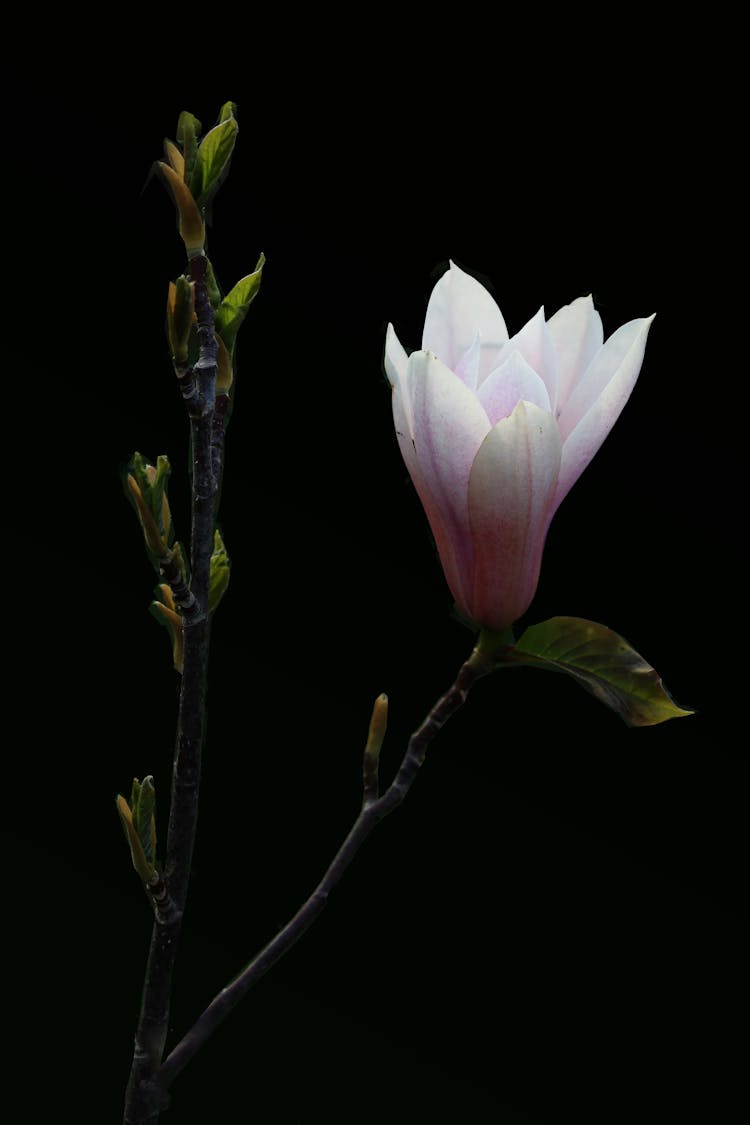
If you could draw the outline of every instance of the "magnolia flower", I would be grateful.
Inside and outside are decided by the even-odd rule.
[[[428,305],[421,349],[408,356],[389,323],[384,364],[393,390],[393,415],[401,452],[428,517],[448,584],[459,610],[479,626],[505,630],[526,611],[536,591],[545,537],[556,509],[604,441],[630,395],[640,370],[652,317],[631,320],[603,342],[602,323],[590,296],[574,300],[545,321],[543,308],[511,339],[494,299],[479,282],[452,264],[433,289]]]

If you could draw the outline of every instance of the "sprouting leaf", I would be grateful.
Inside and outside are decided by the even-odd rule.
[[[208,603],[209,614],[213,613],[217,607],[228,587],[230,575],[230,560],[218,528],[215,532],[213,551],[210,562],[209,592]]]
[[[260,286],[265,257],[262,253],[253,272],[239,280],[229,293],[225,296],[216,312],[216,330],[231,353],[237,333]]]
[[[199,206],[204,206],[217,189],[225,172],[234,147],[238,130],[236,119],[232,116],[228,116],[205,135],[198,149],[195,163],[189,182],[194,197]]]
[[[187,185],[191,185],[197,160],[198,140],[202,130],[201,122],[193,115],[184,110],[180,115],[178,120],[176,136],[178,143],[182,145],[184,161],[183,178]]]

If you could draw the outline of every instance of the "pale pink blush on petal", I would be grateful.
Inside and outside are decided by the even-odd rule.
[[[454,598],[463,606],[465,602],[465,595],[466,576],[462,573],[454,542],[449,535],[439,506],[422,474],[410,430],[410,424],[404,408],[404,398],[398,387],[394,386],[392,399],[394,423],[399,447],[413,484],[423,506],[436,544],[444,574],[448,585]]]
[[[425,320],[422,345],[424,350],[430,350],[447,366],[453,370],[479,334],[483,345],[502,344],[509,336],[497,304],[482,284],[451,262],[450,267],[436,283],[429,300]]]
[[[475,390],[479,373],[480,351],[480,336],[478,332],[471,346],[458,361],[453,369],[455,373],[470,390]]]
[[[623,326],[629,331],[622,338],[629,341],[629,346],[623,356],[622,349],[618,348],[619,365],[584,414],[564,440],[561,470],[554,503],[556,508],[598,451],[620,414],[632,392],[642,365],[648,331],[654,316]],[[636,332],[632,328],[633,323],[638,326]]]
[[[627,323],[616,330],[596,353],[563,406],[559,416],[560,431],[565,441],[623,365],[631,381],[628,391],[629,394],[640,370],[649,327],[654,316],[647,318],[640,318]]]
[[[560,465],[561,445],[558,429],[552,414],[522,400],[508,418],[503,419],[487,435],[475,459],[469,482],[469,514],[474,556],[473,616],[476,621],[491,628],[506,628],[525,612],[536,590],[545,538]]]
[[[515,351],[519,351],[525,360],[542,379],[547,388],[552,411],[556,409],[558,376],[555,350],[544,319],[544,311],[543,306],[534,317],[513,337],[503,346],[497,358],[497,367],[501,364]]]
[[[384,361],[386,369],[386,375],[391,386],[406,389],[406,374],[409,364],[409,359],[396,333],[394,326],[390,323],[386,329],[386,352]]]
[[[479,387],[477,397],[485,409],[491,426],[511,414],[519,401],[524,400],[533,403],[549,413],[551,409],[547,388],[541,378],[529,365],[518,351],[514,351]]]
[[[590,295],[575,300],[571,303],[560,308],[547,322],[547,328],[554,346],[558,365],[558,415],[576,384],[603,343],[603,331],[601,317],[594,308],[593,301]]]
[[[471,543],[468,524],[468,483],[474,456],[490,428],[486,413],[474,395],[455,375],[431,353],[420,351],[412,354],[409,360],[408,379],[409,398],[412,412],[414,449],[421,474],[438,508],[462,576],[469,575],[471,564]]]

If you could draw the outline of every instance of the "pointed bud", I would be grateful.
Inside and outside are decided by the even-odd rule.
[[[169,282],[167,309],[167,329],[171,353],[175,362],[180,365],[187,364],[190,332],[195,319],[195,302],[194,283],[182,276],[175,282]]]
[[[128,492],[137,512],[142,527],[147,548],[154,564],[158,567],[158,560],[163,558],[170,545],[173,535],[172,519],[166,492],[166,486],[171,470],[167,456],[162,455],[158,457],[156,466],[151,465],[140,453],[135,452],[130,471],[125,478]]]
[[[153,777],[148,775],[141,784],[136,777],[133,781],[130,802],[118,794],[116,801],[116,806],[130,849],[133,866],[146,885],[152,880],[156,871],[155,851],[156,847],[156,833],[154,812],[155,796]]]
[[[164,144],[164,148],[167,161],[172,169],[184,180],[185,166],[185,161],[183,156],[178,147],[170,139],[165,139]]]
[[[158,591],[161,601],[155,600],[151,603],[150,609],[154,617],[162,624],[166,626],[169,632],[172,646],[172,656],[175,669],[181,674],[183,669],[184,633],[182,616],[177,610],[171,588],[166,584],[159,584]]]
[[[198,206],[184,180],[169,164],[159,161],[157,165],[162,172],[170,188],[178,210],[179,232],[184,242],[189,257],[193,257],[203,252],[205,241],[205,226]]]
[[[208,606],[209,615],[214,612],[225,593],[229,583],[230,573],[230,560],[220,532],[216,529],[214,539],[214,546],[210,561],[210,568]]]
[[[379,764],[380,752],[387,728],[388,706],[388,696],[382,693],[375,699],[368,733],[368,737],[363,756],[363,779],[364,805],[370,804],[377,799],[379,792]]]

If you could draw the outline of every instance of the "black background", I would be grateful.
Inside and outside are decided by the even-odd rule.
[[[216,200],[208,250],[225,290],[267,254],[263,285],[240,336],[236,405],[229,433],[221,521],[233,564],[232,583],[213,627],[207,746],[192,890],[178,964],[171,1042],[308,895],[358,812],[360,753],[374,696],[386,690],[392,707],[382,771],[390,777],[411,732],[453,678],[473,639],[450,615],[450,598],[396,444],[381,356],[389,319],[408,350],[420,346],[426,298],[450,258],[489,283],[513,334],[535,313],[592,291],[608,335],[627,320],[657,312],[638,385],[614,430],[555,518],[529,623],[560,613],[598,619],[626,636],[697,716],[633,731],[571,683],[526,671],[483,682],[436,742],[407,802],[369,841],[311,933],[260,984],[176,1084],[169,1122],[448,1121],[532,1122],[738,1121],[743,1097],[741,949],[746,766],[740,733],[744,704],[735,654],[743,607],[737,469],[744,444],[740,311],[730,285],[737,205],[726,83],[706,89],[685,58],[621,29],[617,54],[609,36],[586,66],[556,50],[555,32],[526,37],[522,51],[469,34],[449,53],[390,45],[373,63],[368,29],[353,50],[293,59],[281,40],[218,78],[173,65],[169,46],[119,65],[115,42],[70,68],[42,68],[9,99],[12,152],[6,246],[10,285],[5,304],[8,527],[12,757],[23,817],[11,844],[21,953],[30,957],[21,1007],[31,1120],[78,1104],[79,1120],[118,1121],[150,929],[147,906],[128,858],[112,800],[135,776],[155,775],[164,836],[177,691],[166,635],[146,612],[154,582],[119,477],[133,451],[171,456],[171,505],[186,536],[188,434],[163,335],[166,283],[184,268],[170,199],[148,170],[184,107],[211,125],[223,99],[237,99],[240,134],[230,176]]]

